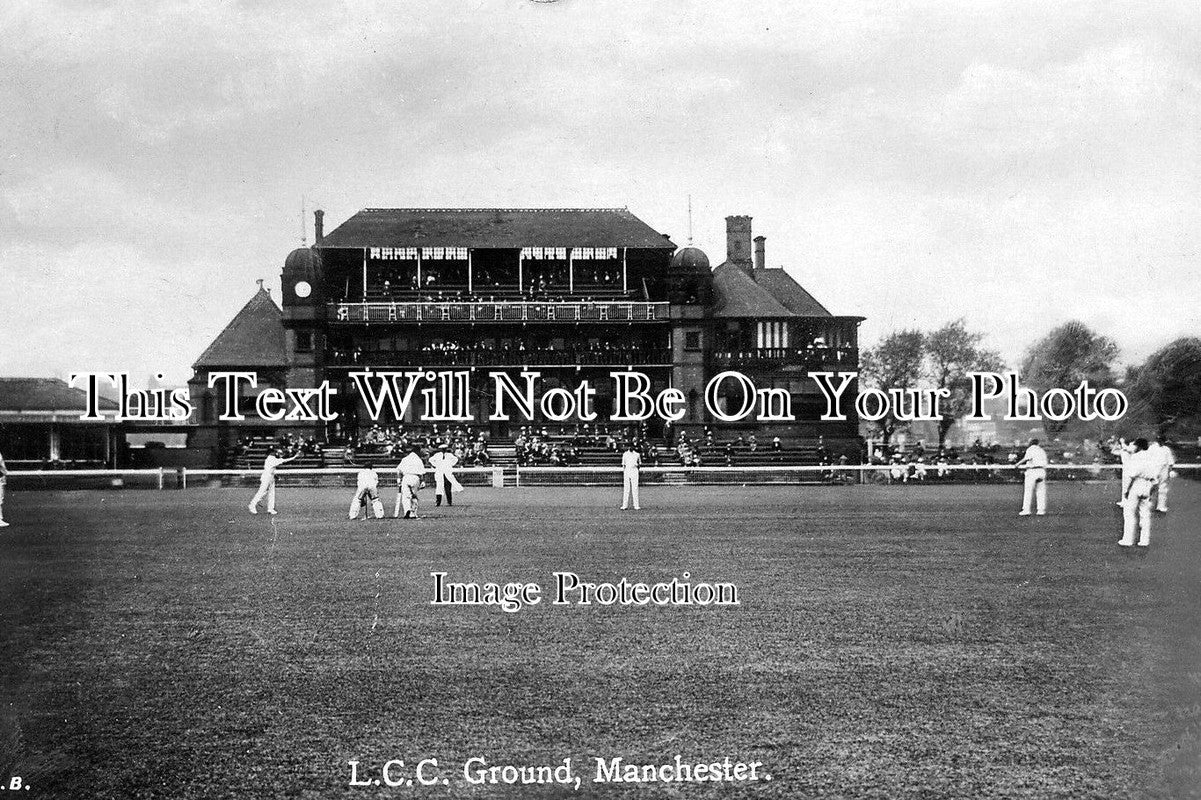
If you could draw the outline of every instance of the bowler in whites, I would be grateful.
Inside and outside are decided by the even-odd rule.
[[[639,473],[641,462],[640,456],[633,441],[627,443],[626,449],[622,456],[623,488],[623,497],[621,510],[627,510],[632,502],[634,510],[640,510],[639,495]]]
[[[288,458],[281,458],[282,449],[274,447],[265,460],[262,473],[260,487],[248,507],[251,514],[258,514],[258,504],[265,498],[267,503],[267,513],[274,516],[277,512],[275,508],[276,486],[276,471],[281,465],[294,460],[298,457],[299,453],[294,454]]]
[[[1036,506],[1036,514],[1041,516],[1046,514],[1047,494],[1046,490],[1048,458],[1046,451],[1041,447],[1038,439],[1032,439],[1022,458],[1014,465],[1019,469],[1025,470],[1023,500],[1020,516],[1029,516],[1032,511],[1032,506]]]

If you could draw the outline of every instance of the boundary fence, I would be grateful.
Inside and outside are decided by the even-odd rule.
[[[1023,472],[1008,464],[980,464],[926,465],[923,475],[913,470],[911,465],[871,465],[711,466],[693,467],[671,466],[644,467],[639,471],[642,485],[765,485],[928,484],[932,485],[1021,482]],[[262,475],[260,470],[163,468],[122,470],[10,470],[8,474],[11,489],[80,490],[139,488],[163,490],[205,487],[240,487],[257,485]],[[621,466],[575,467],[505,467],[456,468],[454,475],[463,485],[499,488],[566,485],[585,486],[609,486],[622,484]],[[302,469],[281,469],[276,472],[278,487],[354,487],[357,469],[348,467]],[[1121,464],[1051,464],[1048,468],[1052,480],[1080,481],[1114,479],[1120,474]],[[1201,478],[1201,464],[1178,464],[1174,468],[1182,477]],[[381,483],[387,487],[395,470],[380,468]]]

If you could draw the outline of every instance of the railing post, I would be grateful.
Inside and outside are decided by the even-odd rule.
[[[164,477],[165,471],[163,467],[158,467],[158,489],[163,491],[164,487]]]
[[[492,488],[503,488],[504,484],[503,477],[503,467],[497,467],[492,470]]]

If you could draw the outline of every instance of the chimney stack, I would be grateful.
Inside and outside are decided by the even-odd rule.
[[[761,235],[754,238],[755,250],[755,268],[761,270],[766,268],[765,253],[765,237]]]
[[[314,210],[314,235],[315,245],[320,246],[323,242],[323,223],[324,211],[320,209]]]
[[[752,253],[752,218],[748,216],[729,216],[726,218],[727,224],[727,261],[737,266],[749,274],[753,270]]]

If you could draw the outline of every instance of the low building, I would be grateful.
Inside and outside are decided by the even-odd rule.
[[[72,467],[115,467],[123,461],[121,454],[123,442],[119,426],[112,421],[118,407],[115,401],[101,397],[99,403],[103,420],[79,420],[86,409],[86,393],[58,378],[0,378],[0,451],[9,467],[16,469],[36,469],[49,466]]]

